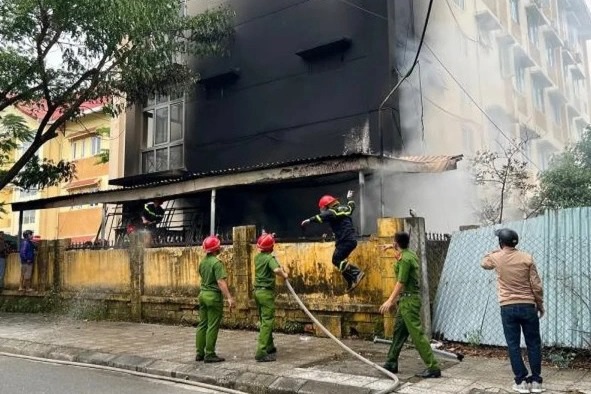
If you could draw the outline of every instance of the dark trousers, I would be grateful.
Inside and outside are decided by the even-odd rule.
[[[541,363],[542,359],[541,350],[541,342],[539,320],[535,305],[531,304],[514,304],[501,307],[501,314],[504,333],[508,348],[508,352],[513,372],[515,376],[515,382],[519,384],[524,381],[531,382],[533,381],[542,383],[541,370]],[[523,332],[527,349],[529,362],[532,374],[528,379],[528,371],[523,360],[520,347],[521,336],[521,332]]]
[[[350,283],[354,281],[361,272],[361,270],[353,264],[349,263],[347,259],[357,246],[357,240],[346,240],[344,241],[340,241],[336,243],[332,258],[332,262],[335,267],[340,271],[347,282]]]

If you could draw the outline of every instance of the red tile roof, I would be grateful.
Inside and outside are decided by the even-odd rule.
[[[37,120],[41,120],[47,112],[46,100],[42,100],[37,103],[25,104],[16,104],[16,107],[23,113]],[[84,102],[81,104],[80,108],[83,113],[88,112],[92,112],[97,110],[103,107],[106,103],[107,99],[103,98],[103,99],[92,100]],[[59,108],[51,115],[50,122],[58,119],[63,113],[63,108]]]

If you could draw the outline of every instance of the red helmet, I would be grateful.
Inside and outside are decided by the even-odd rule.
[[[273,251],[274,243],[275,245],[275,240],[273,234],[271,234],[265,233],[258,238],[257,243],[257,248],[262,251],[264,252],[268,252]]]
[[[338,200],[334,197],[330,195],[325,195],[320,198],[318,205],[320,209],[326,208]]]
[[[221,243],[220,239],[216,236],[209,236],[204,239],[202,246],[204,251],[208,253],[211,253],[220,250],[221,246]]]

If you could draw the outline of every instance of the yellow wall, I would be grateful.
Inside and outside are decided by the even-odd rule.
[[[120,249],[113,249],[109,250],[80,250],[76,251],[72,250],[65,252],[65,258],[60,265],[60,272],[61,286],[63,290],[72,292],[91,291],[102,291],[110,293],[128,293],[130,288],[130,267],[128,254],[126,250]]]
[[[140,310],[151,319],[170,320],[174,322],[178,313],[192,311],[199,291],[199,276],[196,268],[205,255],[199,247],[148,248],[136,253],[136,248],[101,250],[73,250],[65,251],[59,261],[60,288],[66,293],[92,293],[96,297],[133,300],[139,290]],[[316,243],[282,243],[276,245],[275,253],[280,263],[290,270],[290,281],[307,306],[337,335],[347,334],[350,326],[363,334],[372,335],[380,325],[387,332],[392,332],[393,316],[381,317],[377,311],[379,306],[391,293],[395,280],[393,270],[394,257],[392,251],[384,252],[381,246],[392,241],[392,235],[403,227],[403,221],[395,219],[382,219],[378,224],[379,232],[373,238],[359,242],[358,247],[352,255],[350,260],[365,270],[367,276],[359,287],[350,295],[344,293],[346,285],[341,275],[331,264],[331,256],[334,249],[334,242]],[[237,313],[226,316],[227,325],[255,326],[257,320],[256,307],[252,296],[254,271],[254,258],[258,252],[253,244],[239,244],[224,246],[219,257],[228,271],[228,284],[238,303]],[[282,279],[277,279],[277,325],[281,327],[289,321],[308,322],[308,318],[299,310],[284,285]],[[19,272],[18,255],[12,254],[9,259],[5,288],[12,291],[18,288]],[[58,253],[39,253],[34,272],[36,285],[41,281],[38,263],[44,262],[51,268]],[[143,272],[141,279],[133,282],[134,272]],[[51,279],[46,279],[44,283],[51,283]]]

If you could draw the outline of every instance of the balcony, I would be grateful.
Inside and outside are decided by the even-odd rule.
[[[490,31],[501,30],[502,26],[500,22],[497,18],[496,5],[497,1],[492,1],[492,6],[487,3],[487,7],[481,10],[478,10],[475,14],[475,18],[479,29],[486,31]]]
[[[532,67],[536,65],[529,53],[519,44],[513,46],[514,58],[516,62],[519,61],[522,66],[526,68],[528,67]]]

